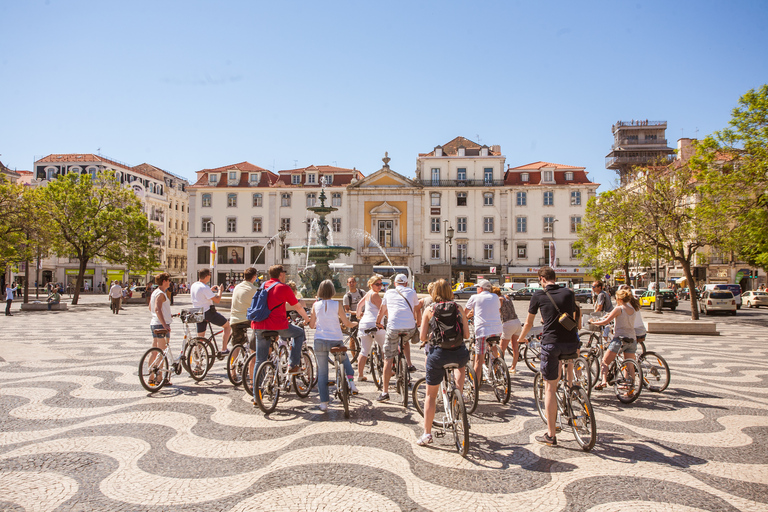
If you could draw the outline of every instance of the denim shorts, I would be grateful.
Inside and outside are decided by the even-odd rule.
[[[454,349],[444,349],[440,347],[432,346],[428,349],[426,364],[426,383],[429,385],[439,385],[443,379],[444,373],[444,366],[448,364],[458,364],[459,367],[465,367],[469,360],[470,355],[466,345],[462,344]]]
[[[624,337],[616,337],[611,340],[607,350],[618,354],[626,352],[635,353],[637,350],[637,340],[632,338]]]
[[[155,331],[157,329],[164,329],[163,325],[158,324],[154,324],[149,326],[153,337],[156,338],[166,338],[170,336],[166,333],[167,334],[156,334]]]

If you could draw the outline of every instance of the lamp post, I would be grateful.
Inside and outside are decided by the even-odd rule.
[[[657,243],[656,248],[656,264],[655,287],[654,308],[654,313],[658,314],[662,314],[661,308],[659,304],[659,289],[660,285],[659,278],[660,267],[659,262],[659,248]]]
[[[213,227],[213,247],[211,251],[211,257],[210,268],[211,266],[213,277],[212,275],[213,284],[215,285],[217,280],[216,278],[216,274],[215,270],[216,266],[216,259],[218,251],[218,248],[216,244],[216,238],[215,234],[216,228],[214,223],[210,219],[207,223],[208,227]]]
[[[444,221],[447,228],[445,238],[445,242],[447,245],[447,258],[449,269],[448,275],[449,279],[448,278],[449,285],[452,285],[452,264],[451,260],[452,246],[452,239],[454,235],[454,229],[452,226],[448,226],[448,221],[447,219]]]
[[[281,254],[280,253],[281,266],[284,262],[285,244],[285,239],[288,233],[282,226],[280,227],[278,235],[280,239],[280,246]]]

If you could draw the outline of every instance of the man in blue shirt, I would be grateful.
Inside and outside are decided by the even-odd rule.
[[[12,287],[10,283],[8,283],[5,290],[6,294],[6,305],[5,316],[14,316],[10,313],[12,304],[14,297],[14,293],[17,289],[17,285]]]

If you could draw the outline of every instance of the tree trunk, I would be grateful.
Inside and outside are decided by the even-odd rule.
[[[85,258],[80,260],[79,272],[77,277],[72,303],[74,306],[78,303],[80,291],[83,285],[85,272],[87,265],[89,259]]]
[[[689,294],[691,305],[691,316],[692,320],[699,320],[699,316],[698,303],[696,295],[696,291],[693,285],[694,284],[693,277],[691,271],[691,266],[690,261],[686,260],[682,262],[684,274],[685,275],[689,290]]]
[[[631,286],[629,275],[629,260],[625,261],[623,266],[624,274],[624,283],[630,286]]]
[[[25,271],[24,286],[24,292],[23,303],[29,303],[29,261],[25,259],[24,264]]]

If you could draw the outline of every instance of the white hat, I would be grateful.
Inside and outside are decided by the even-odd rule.
[[[397,274],[397,275],[395,278],[394,282],[397,283],[407,284],[408,280],[407,281],[407,276],[404,274]]]
[[[481,289],[487,290],[491,290],[492,288],[490,281],[486,280],[481,280],[477,282],[477,287]]]

